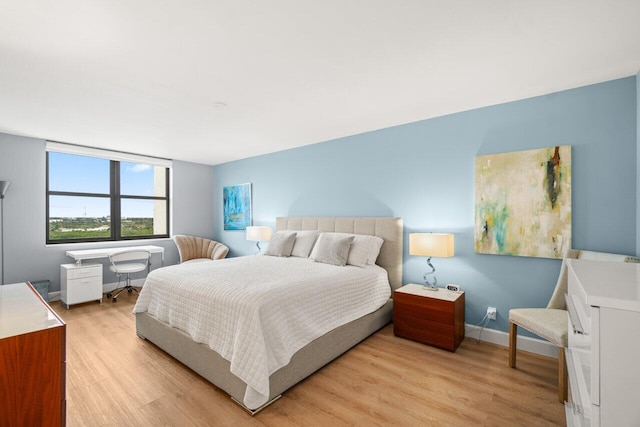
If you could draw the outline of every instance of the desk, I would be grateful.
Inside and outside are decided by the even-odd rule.
[[[66,255],[75,259],[76,264],[61,264],[60,269],[61,299],[64,306],[69,309],[70,305],[90,301],[94,301],[102,302],[103,286],[103,281],[102,264],[98,263],[83,263],[84,260],[90,260],[103,258],[107,258],[111,255],[123,251],[144,250],[153,253],[161,254],[163,267],[164,265],[164,247],[148,245],[146,246],[111,247],[95,249],[66,251]],[[148,267],[148,272],[151,272],[151,260],[149,260]]]
[[[76,265],[81,266],[83,260],[104,258],[108,258],[111,254],[123,251],[134,250],[144,250],[148,251],[152,254],[157,253],[161,253],[162,264],[164,267],[164,248],[159,246],[148,245],[146,246],[138,246],[116,247],[101,248],[97,249],[79,250],[66,251],[66,255],[75,259]],[[149,267],[151,266],[151,262],[149,262]]]

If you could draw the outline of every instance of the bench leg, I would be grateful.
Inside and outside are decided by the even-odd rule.
[[[509,324],[509,365],[512,369],[516,367],[516,361],[517,339],[517,325],[511,322]]]

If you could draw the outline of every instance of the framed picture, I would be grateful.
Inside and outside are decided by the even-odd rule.
[[[525,151],[479,156],[475,158],[475,253],[552,258],[562,258],[566,250],[571,247],[572,231],[571,198],[571,146],[567,145]]]
[[[223,187],[224,230],[245,230],[247,226],[250,226],[252,222],[251,211],[251,182],[244,184]]]

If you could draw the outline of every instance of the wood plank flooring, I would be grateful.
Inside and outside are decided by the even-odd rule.
[[[51,304],[67,324],[67,426],[289,426],[395,425],[414,426],[535,426],[564,425],[564,408],[557,400],[557,369],[556,360],[524,352],[518,352],[518,369],[509,369],[507,348],[465,338],[455,354],[393,336],[392,324],[386,327],[344,355],[290,390],[278,401],[253,417],[238,406],[224,393],[150,343],[136,337],[132,309],[137,295],[121,294],[117,303],[88,303],[74,306],[67,312],[58,301]]]

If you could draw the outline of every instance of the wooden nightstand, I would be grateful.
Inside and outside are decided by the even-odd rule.
[[[393,319],[395,335],[424,343],[454,352],[462,341],[465,334],[465,292],[451,292],[441,288],[437,291],[426,290],[422,285],[408,284],[394,291],[394,310]]]

